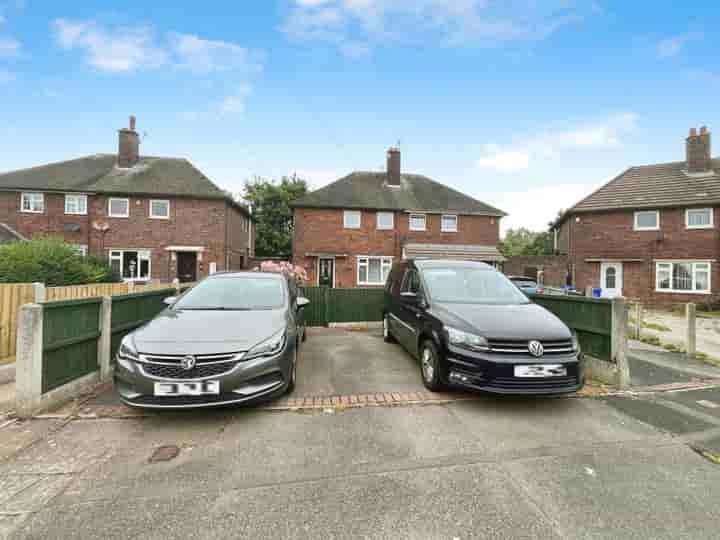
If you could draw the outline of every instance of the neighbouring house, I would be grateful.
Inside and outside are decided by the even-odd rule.
[[[532,255],[530,256],[509,256],[502,266],[503,271],[506,275],[513,276],[522,276],[529,277],[544,285],[552,287],[564,287],[571,284],[568,261],[567,255]]]
[[[685,145],[687,158],[683,161],[633,167],[627,170],[565,212],[553,225],[556,253],[568,255],[574,284],[579,288],[602,288],[604,297],[622,296],[658,304],[681,302],[710,303],[718,298],[718,274],[720,255],[720,236],[718,226],[720,214],[720,160],[711,158],[711,133],[703,126],[699,130],[691,129]]]
[[[170,280],[194,281],[214,271],[241,269],[254,254],[254,227],[249,211],[211,181],[186,159],[178,158],[140,156],[140,137],[135,129],[135,119],[131,116],[129,128],[119,130],[118,154],[99,154],[0,174],[0,222],[22,237],[57,236],[76,246],[79,252],[105,258],[127,281]]]
[[[345,288],[383,286],[392,263],[403,258],[449,258],[482,261],[496,265],[504,259],[497,249],[500,220],[506,213],[422,175],[402,173],[400,149],[392,148],[387,152],[387,170],[383,172],[354,172],[321,189],[311,192],[293,204],[294,214],[293,263],[305,267],[311,284]]]

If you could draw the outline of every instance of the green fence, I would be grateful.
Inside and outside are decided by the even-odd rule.
[[[612,305],[610,300],[585,297],[573,296],[531,295],[532,300],[555,314],[577,333],[582,350],[587,354],[596,358],[608,361],[612,361],[612,346],[611,342],[612,330]]]
[[[384,289],[364,289],[360,288],[348,289],[340,289],[324,287],[308,287],[301,289],[301,293],[310,300],[310,304],[304,309],[305,322],[309,326],[326,326],[330,323],[370,322],[382,320],[383,299]]]
[[[102,298],[93,298],[43,303],[43,348],[42,371],[42,394],[97,370],[98,339],[100,335],[100,311],[102,302]]]
[[[163,301],[165,298],[176,295],[175,289],[161,289],[155,291],[112,297],[111,326],[111,362],[113,362],[121,341],[128,333],[150,320],[167,307]]]

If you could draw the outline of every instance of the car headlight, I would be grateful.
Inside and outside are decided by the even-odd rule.
[[[243,358],[243,360],[247,360],[260,357],[274,356],[280,353],[284,348],[286,340],[286,334],[284,329],[267,339],[254,346],[247,352]]]
[[[451,327],[447,327],[447,332],[449,343],[454,346],[460,347],[472,350],[485,351],[489,351],[489,346],[486,338],[484,337],[469,333]]]
[[[578,337],[576,332],[574,331],[573,330],[571,339],[572,341],[572,347],[574,352],[579,352],[580,350],[580,346]]]
[[[139,360],[138,353],[130,343],[130,340],[124,338],[121,343],[116,358],[118,364],[119,364],[127,370],[132,371],[134,370],[134,366],[132,362],[135,362]]]

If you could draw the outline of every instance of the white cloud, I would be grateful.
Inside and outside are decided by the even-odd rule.
[[[634,113],[618,113],[593,122],[570,128],[542,133],[534,137],[519,138],[515,143],[504,146],[496,144],[485,144],[482,148],[482,155],[476,162],[477,168],[493,170],[502,173],[511,173],[526,170],[543,161],[574,148],[596,149],[622,146],[622,137],[637,128],[638,116]]]
[[[7,84],[12,82],[16,80],[16,75],[8,71],[0,70],[0,85]]]
[[[4,24],[6,20],[4,16],[1,13],[0,15],[0,24]]]
[[[261,54],[250,50],[234,43],[224,41],[203,39],[195,35],[174,33],[171,37],[172,47],[180,66],[186,68],[195,73],[200,74],[223,71],[246,70],[256,70],[260,69]]]
[[[12,57],[18,55],[21,47],[20,42],[11,38],[0,38],[0,57]]]
[[[687,43],[696,40],[702,39],[703,33],[693,32],[664,39],[658,42],[656,48],[657,58],[664,59],[673,57],[678,55]]]
[[[219,104],[219,111],[223,114],[243,114],[245,111],[245,106],[247,98],[251,92],[251,88],[247,85],[243,85],[237,89],[234,93],[225,96]]]
[[[594,2],[587,0],[572,2],[564,0],[511,0],[500,2],[483,0],[295,0],[282,29],[292,37],[334,43],[342,52],[351,54],[359,50],[346,43],[364,43],[364,52],[371,50],[371,46],[396,41],[405,42],[435,40],[449,44],[472,42],[491,45],[512,41],[534,41],[543,39],[567,25],[579,22],[587,15],[595,13]]]
[[[56,19],[53,24],[57,39],[61,46],[67,50],[79,49],[85,52],[87,63],[101,71],[110,72],[131,72],[141,69],[151,69],[167,64],[168,54],[157,45],[154,30],[148,26],[107,28],[94,21],[76,21],[65,19]]]

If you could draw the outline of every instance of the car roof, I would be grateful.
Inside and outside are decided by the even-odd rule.
[[[481,262],[449,259],[412,259],[407,261],[415,265],[418,269],[433,268],[472,268],[493,271],[497,271],[494,267],[486,263]]]
[[[229,271],[227,272],[219,272],[207,277],[210,279],[221,279],[232,278],[255,277],[283,279],[288,279],[284,274],[275,272],[247,271]]]

